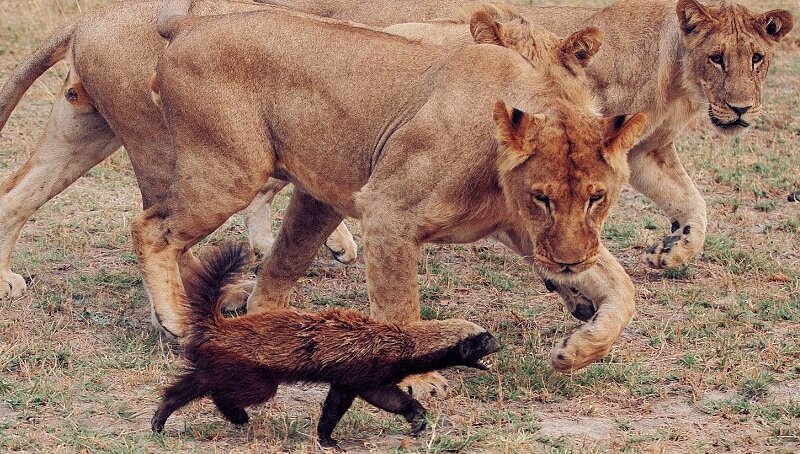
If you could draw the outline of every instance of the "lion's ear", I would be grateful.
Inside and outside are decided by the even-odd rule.
[[[630,116],[626,115],[622,115],[606,118],[606,144],[604,152],[604,157],[610,164],[620,158],[625,159],[629,151],[638,141],[645,129],[647,122],[647,116],[643,113],[638,113]]]
[[[757,28],[767,37],[777,42],[781,41],[793,28],[793,17],[790,12],[783,10],[771,10],[756,17]]]
[[[501,162],[501,170],[510,170],[516,167],[526,160],[534,151],[530,144],[531,139],[542,129],[546,120],[542,114],[529,114],[518,109],[506,106],[502,101],[497,101],[494,106],[493,117],[497,127],[497,139],[502,148],[500,152]]]
[[[681,29],[685,35],[689,35],[699,26],[707,22],[714,22],[715,20],[706,7],[694,0],[678,0],[676,7],[676,11],[681,28]]]
[[[592,58],[600,49],[602,43],[603,35],[599,29],[595,27],[587,27],[574,33],[562,41],[560,49],[567,62],[575,62],[583,67],[587,67]]]
[[[531,33],[530,24],[523,18],[515,13],[509,13],[502,17],[502,22],[500,21],[496,11],[492,12],[485,10],[480,10],[473,13],[470,23],[470,29],[475,43],[480,44],[491,44],[509,48],[514,50],[523,55],[527,55],[525,45],[534,41]]]
[[[495,18],[486,11],[481,10],[472,14],[470,22],[470,30],[475,43],[480,44],[492,44],[500,46],[504,46],[502,34],[502,26],[495,19]]]

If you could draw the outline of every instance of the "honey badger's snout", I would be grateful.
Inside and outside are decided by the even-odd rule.
[[[460,365],[476,368],[482,370],[490,370],[493,364],[483,358],[500,350],[501,346],[494,336],[487,332],[486,331],[459,342],[458,350],[461,361],[458,361]]]

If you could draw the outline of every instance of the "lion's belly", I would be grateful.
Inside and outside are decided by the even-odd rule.
[[[305,160],[295,154],[289,158],[282,158],[277,161],[275,176],[290,182],[294,184],[296,188],[333,207],[343,215],[356,219],[360,217],[354,201],[354,196],[367,180],[365,171],[360,171],[356,158],[343,164],[332,162],[329,156],[322,156]]]

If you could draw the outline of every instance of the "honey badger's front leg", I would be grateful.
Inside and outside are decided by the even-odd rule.
[[[426,413],[425,408],[415,399],[393,384],[382,388],[363,390],[358,392],[336,385],[331,386],[323,406],[317,428],[318,441],[321,446],[341,450],[337,440],[332,438],[332,433],[338,423],[349,408],[357,395],[372,405],[385,411],[403,416],[411,425],[411,433],[415,435],[424,430],[427,424],[425,417]]]
[[[567,372],[579,369],[605,356],[610,350],[613,344],[630,321],[635,310],[635,289],[629,276],[622,267],[605,247],[601,246],[600,257],[597,263],[590,269],[573,277],[559,279],[550,275],[547,280],[548,287],[558,291],[564,300],[568,308],[577,318],[594,311],[585,324],[576,331],[561,340],[551,351],[550,362],[554,369],[561,372]],[[585,304],[591,307],[580,307]]]

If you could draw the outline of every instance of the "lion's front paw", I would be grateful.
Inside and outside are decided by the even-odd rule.
[[[650,266],[657,269],[678,267],[685,264],[700,251],[704,240],[704,234],[700,231],[689,224],[682,226],[677,221],[672,223],[672,234],[663,239],[660,243],[656,243],[647,249],[644,257]]]
[[[583,368],[592,363],[606,356],[611,349],[612,345],[611,343],[600,345],[583,344],[581,339],[583,334],[579,331],[572,335],[564,338],[560,341],[558,345],[551,350],[550,359],[551,367],[556,371],[564,373],[574,371]]]
[[[326,246],[333,254],[336,260],[342,263],[347,264],[354,262],[357,258],[358,254],[358,247],[351,233],[343,221],[326,241]]]
[[[401,381],[398,385],[401,389],[407,392],[415,399],[420,399],[424,397],[434,397],[443,398],[447,396],[449,388],[448,381],[441,375],[437,371],[410,376]]]
[[[0,271],[0,298],[7,297],[16,298],[21,296],[27,289],[27,284],[22,276],[9,270]]]
[[[583,294],[575,287],[568,287],[560,285],[549,279],[545,279],[545,285],[548,291],[552,292],[555,291],[561,296],[568,311],[576,318],[581,321],[586,322],[592,318],[596,312],[596,308],[594,302]]]

